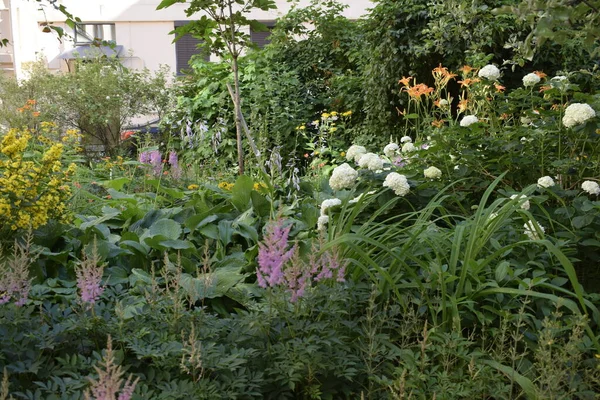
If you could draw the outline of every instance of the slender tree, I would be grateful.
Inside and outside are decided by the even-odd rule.
[[[255,20],[249,19],[247,15],[253,10],[261,10],[266,11],[277,8],[274,0],[163,0],[156,9],[163,9],[171,6],[176,3],[184,3],[188,5],[185,11],[187,16],[191,17],[197,14],[202,14],[200,18],[176,29],[176,40],[182,36],[189,33],[203,41],[203,47],[207,50],[230,62],[233,75],[233,81],[232,100],[234,104],[239,173],[240,175],[244,173],[244,154],[242,144],[242,135],[245,129],[241,109],[241,100],[239,78],[239,68],[238,61],[244,50],[252,45],[250,35],[242,30],[247,26],[256,31],[266,31],[266,26]],[[252,140],[247,129],[248,138],[252,144]]]

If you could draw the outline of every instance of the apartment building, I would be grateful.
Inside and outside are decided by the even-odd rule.
[[[167,65],[175,72],[187,67],[190,56],[199,52],[196,39],[190,36],[185,37],[174,44],[171,30],[190,21],[185,12],[186,4],[178,3],[166,9],[156,10],[160,0],[47,0],[42,3],[26,0],[0,0],[0,38],[6,38],[11,42],[8,46],[0,48],[0,69],[5,73],[13,74],[18,78],[22,78],[27,64],[39,59],[43,60],[51,70],[67,71],[72,58],[90,56],[94,51],[118,56],[127,67],[134,68],[156,70],[162,65]],[[293,3],[283,0],[277,0],[277,10],[255,11],[249,17],[273,25],[275,20],[289,10]],[[360,18],[372,4],[370,0],[338,0],[349,6],[345,11],[347,18]],[[82,22],[75,31],[65,26],[65,16],[54,8],[63,4],[70,13],[80,18]],[[59,41],[54,33],[43,33],[46,22],[64,28],[69,37]],[[263,45],[268,41],[267,32],[248,32],[257,44]],[[96,47],[91,45],[97,38],[114,43],[112,47]],[[309,0],[296,1],[300,6],[308,6]]]

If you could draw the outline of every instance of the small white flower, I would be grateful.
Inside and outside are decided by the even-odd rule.
[[[406,195],[410,190],[410,185],[408,184],[406,176],[393,172],[386,176],[386,178],[383,184],[384,187],[388,187],[393,190],[395,194],[402,197]]]
[[[551,77],[551,81],[562,82],[564,82],[568,80],[568,78],[567,77],[563,75],[558,75],[560,76],[556,76],[552,78]]]
[[[343,203],[342,202],[341,200],[337,198],[332,198],[334,199],[327,199],[322,202],[321,207],[321,215],[325,215],[327,214],[327,210],[334,207],[339,206]]]
[[[525,87],[530,87],[540,82],[540,77],[534,73],[530,73],[526,75],[525,75],[522,80]]]
[[[545,228],[540,225],[536,222],[530,220],[526,223],[524,225],[524,234],[528,236],[530,240],[541,240],[542,238],[541,234],[543,235],[545,232]]]
[[[433,166],[430,167],[424,170],[424,177],[428,179],[437,179],[441,177],[443,175],[442,174],[441,170]]]
[[[532,123],[532,120],[530,118],[526,117],[521,117],[520,120],[522,125],[528,125]]]
[[[110,96],[106,96],[106,99],[109,100],[110,100]]]
[[[330,178],[329,183],[330,187],[334,190],[341,190],[346,188],[350,188],[355,182],[358,177],[358,172],[346,163],[344,163],[334,169]]]
[[[538,179],[537,184],[538,188],[548,188],[555,185],[555,183],[553,179],[549,176],[545,176]]]
[[[367,168],[372,171],[382,170],[383,166],[383,161],[377,154],[371,153],[366,153],[360,157],[358,163],[359,167],[363,168]]]
[[[476,116],[472,115],[468,115],[464,117],[463,118],[460,122],[460,126],[463,127],[467,127],[471,125],[472,124],[479,122],[478,118]]]
[[[407,152],[412,152],[416,150],[416,148],[412,142],[406,142],[402,147],[402,152],[406,153]]]
[[[346,155],[346,160],[351,161],[358,162],[359,158],[366,153],[366,148],[362,146],[354,145],[353,145],[347,150]]]
[[[412,138],[409,136],[403,136],[400,141],[401,143],[412,142]]]
[[[390,158],[394,156],[399,149],[399,148],[398,144],[394,143],[391,143],[385,146],[383,151],[386,156]]]
[[[325,215],[321,215],[318,219],[317,224],[317,229],[320,231],[324,231],[328,228],[327,227],[329,220],[329,216]]]
[[[484,66],[478,73],[478,77],[485,78],[489,80],[494,81],[498,80],[500,76],[500,70],[495,66],[491,64]]]
[[[446,99],[441,99],[439,102],[440,109],[441,108],[443,108],[448,106],[449,105],[449,101]]]
[[[596,113],[592,107],[585,103],[574,103],[565,108],[565,114],[562,121],[564,126],[568,128],[585,123],[588,120],[595,117]]]
[[[584,181],[581,186],[582,190],[592,195],[596,195],[600,194],[600,186],[597,182],[591,181]]]
[[[530,204],[529,200],[526,200],[521,204],[521,208],[525,210],[529,210],[530,208]],[[511,200],[517,199],[526,199],[528,198],[524,195],[520,195],[516,194],[510,197]]]

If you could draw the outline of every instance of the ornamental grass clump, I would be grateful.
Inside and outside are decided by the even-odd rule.
[[[13,231],[21,229],[36,229],[48,223],[50,219],[54,219],[65,222],[69,220],[69,213],[65,204],[72,194],[68,184],[72,175],[75,171],[75,164],[70,164],[67,168],[62,161],[64,144],[60,143],[48,145],[38,140],[39,144],[34,143],[31,133],[27,130],[10,129],[4,136],[0,142],[0,218],[3,222],[3,226]]]

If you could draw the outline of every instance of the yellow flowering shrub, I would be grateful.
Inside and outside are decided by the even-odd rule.
[[[68,219],[68,211],[65,203],[71,196],[69,183],[70,177],[75,171],[75,165],[71,164],[67,167],[61,162],[65,146],[61,143],[50,143],[46,140],[47,136],[37,135],[39,145],[35,144],[30,131],[24,130],[11,129],[1,138],[0,145],[0,219],[2,223],[1,228],[9,228],[13,230],[35,228],[45,225],[52,218],[64,221]]]

